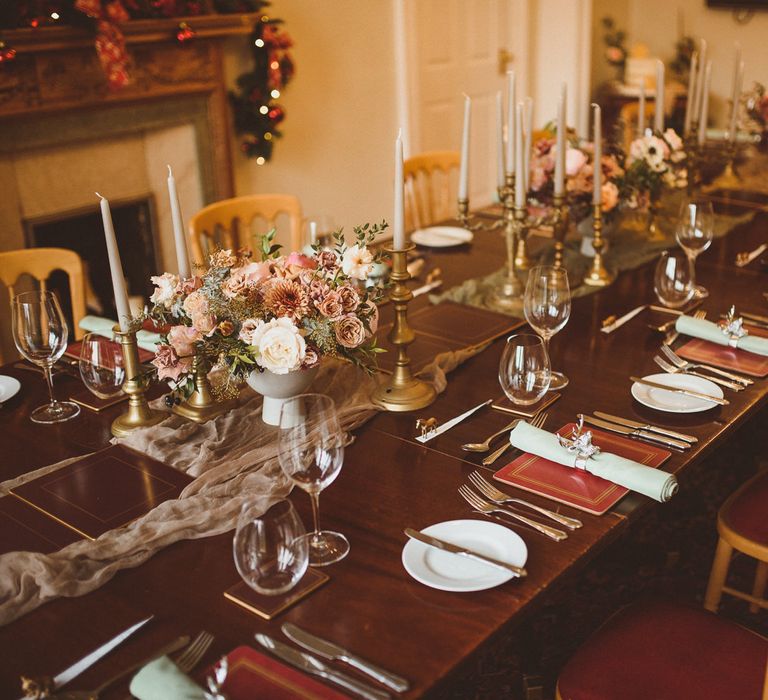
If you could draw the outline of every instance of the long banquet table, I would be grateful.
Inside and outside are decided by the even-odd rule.
[[[321,496],[322,525],[347,534],[352,550],[345,560],[325,569],[331,581],[269,623],[226,601],[222,593],[238,580],[231,553],[231,534],[170,545],[137,569],[121,571],[107,584],[84,597],[53,600],[0,630],[0,697],[18,697],[18,674],[55,674],[121,629],[153,612],[157,619],[133,639],[78,678],[74,686],[88,689],[179,634],[206,629],[217,636],[206,662],[242,644],[253,644],[253,633],[259,631],[281,638],[280,625],[287,620],[339,643],[361,655],[412,680],[407,697],[447,695],[479,655],[536,613],[552,588],[577,575],[596,554],[618,539],[648,509],[666,507],[641,496],[629,495],[601,518],[563,506],[562,511],[581,518],[585,525],[560,544],[518,528],[529,549],[528,577],[485,591],[462,595],[427,588],[409,577],[401,563],[405,526],[421,528],[436,522],[473,516],[455,491],[483,457],[460,451],[460,444],[489,434],[509,422],[508,415],[487,408],[427,445],[416,443],[413,414],[378,414],[358,431],[338,479]],[[626,272],[607,290],[575,299],[569,324],[552,340],[552,365],[570,377],[570,384],[550,410],[549,430],[573,420],[577,413],[598,410],[683,429],[701,440],[690,452],[674,452],[663,468],[677,474],[684,491],[687,470],[716,448],[764,406],[768,393],[764,379],[741,393],[727,392],[731,405],[691,415],[659,414],[631,399],[629,376],[657,372],[652,357],[661,339],[643,314],[609,336],[599,332],[602,318],[654,300],[651,264]],[[18,377],[24,389],[0,409],[0,480],[8,479],[38,467],[107,446],[110,422],[120,408],[98,414],[87,411],[69,423],[50,427],[34,425],[27,416],[45,397],[43,378],[6,365],[0,372]],[[715,199],[716,209],[733,213],[755,212],[754,219],[718,241],[698,260],[699,281],[712,292],[705,305],[712,317],[735,302],[745,310],[765,313],[764,278],[758,261],[741,270],[733,265],[736,252],[753,248],[767,239],[768,198]],[[431,407],[415,414],[445,420],[486,399],[500,395],[496,372],[504,340],[499,340],[449,374],[447,388]],[[442,268],[445,289],[467,277],[489,273],[504,263],[503,239],[497,233],[476,234],[473,245],[428,254],[430,264]],[[309,498],[297,490],[290,496],[306,523],[310,522]],[[58,377],[57,385],[63,393],[73,378]],[[525,493],[531,501],[551,507],[553,502]],[[430,302],[422,296],[411,305],[412,311]]]

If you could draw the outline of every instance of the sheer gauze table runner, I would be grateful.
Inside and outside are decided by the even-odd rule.
[[[282,472],[277,461],[276,429],[260,420],[261,397],[246,388],[237,408],[202,425],[171,415],[159,425],[136,431],[126,438],[114,441],[145,453],[194,477],[178,499],[164,502],[144,516],[122,527],[110,531],[95,540],[81,540],[53,553],[11,552],[0,556],[0,624],[8,623],[51,599],[78,596],[94,590],[110,580],[119,570],[138,566],[159,550],[177,541],[212,536],[234,529],[242,503],[252,500],[259,502],[263,510],[289,493],[292,486]],[[336,401],[343,429],[349,431],[358,427],[375,414],[376,408],[369,399],[376,381],[348,363],[330,360],[323,363],[310,390],[330,395]],[[446,373],[484,348],[474,348],[441,354],[419,374],[432,383],[439,394],[446,388]],[[14,487],[67,465],[80,457],[50,465],[0,484],[0,496],[5,496]]]

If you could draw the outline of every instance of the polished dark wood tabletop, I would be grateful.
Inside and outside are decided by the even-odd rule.
[[[455,491],[483,457],[460,451],[459,444],[485,436],[509,422],[509,415],[486,409],[424,446],[415,441],[414,414],[378,414],[358,431],[338,479],[321,496],[322,525],[346,533],[352,548],[346,560],[326,568],[330,582],[269,623],[226,601],[222,593],[238,581],[231,553],[232,534],[172,544],[139,568],[123,571],[98,590],[81,598],[53,600],[0,630],[0,697],[17,697],[18,674],[55,674],[124,627],[153,612],[157,621],[80,677],[74,685],[88,689],[179,634],[207,629],[217,636],[207,661],[241,644],[252,644],[255,631],[280,637],[279,625],[287,620],[334,641],[411,680],[412,688],[404,697],[438,696],[451,687],[478,654],[536,612],[552,588],[578,573],[598,553],[619,537],[645,509],[665,507],[643,496],[629,494],[613,510],[599,517],[562,506],[562,512],[581,518],[585,525],[558,544],[524,528],[515,528],[529,546],[528,577],[485,591],[466,594],[437,591],[414,581],[401,564],[405,527],[421,528],[445,520],[474,517]],[[766,403],[766,381],[760,380],[742,393],[727,392],[731,404],[695,414],[660,414],[632,400],[629,377],[658,371],[652,359],[661,337],[646,325],[668,319],[646,311],[609,336],[599,332],[602,319],[653,301],[653,263],[625,273],[608,289],[575,299],[569,323],[551,340],[552,365],[570,378],[570,384],[550,410],[549,430],[574,420],[576,413],[597,410],[683,429],[700,439],[688,452],[674,452],[663,468],[676,474],[684,490],[688,468],[714,449]],[[85,410],[79,418],[60,426],[36,426],[27,416],[45,397],[43,378],[7,365],[1,372],[21,379],[24,389],[0,409],[0,434],[3,446],[0,479],[7,479],[38,467],[106,446],[109,424],[120,408],[97,414]],[[766,277],[759,260],[744,268],[734,267],[735,254],[768,240],[768,212],[751,200],[717,198],[716,207],[733,214],[755,211],[754,219],[716,242],[697,261],[698,280],[712,292],[704,305],[712,318],[736,302],[742,310],[766,314]],[[432,406],[415,415],[434,415],[440,422],[501,393],[496,374],[504,340],[500,340],[450,373],[448,387]],[[429,265],[442,268],[445,289],[466,278],[497,270],[504,262],[504,243],[499,233],[477,233],[473,244],[440,252],[425,251]],[[290,496],[306,523],[310,522],[309,499],[299,490]],[[64,376],[56,380],[62,394],[78,380]],[[521,494],[532,501],[552,508],[556,504],[531,494]],[[413,310],[430,302],[422,296],[412,303]],[[533,247],[550,245],[543,240],[532,242]]]

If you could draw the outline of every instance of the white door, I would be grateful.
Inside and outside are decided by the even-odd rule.
[[[459,150],[462,124],[463,92],[472,97],[472,116],[470,170],[470,208],[488,205],[495,198],[497,137],[495,117],[496,92],[504,88],[506,67],[516,70],[518,100],[528,94],[526,57],[527,53],[528,0],[396,0],[396,21],[402,20],[403,54],[399,78],[401,83],[401,119],[406,123],[407,155],[432,150]]]

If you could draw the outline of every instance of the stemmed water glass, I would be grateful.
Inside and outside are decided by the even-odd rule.
[[[551,371],[549,358],[544,340],[537,335],[529,334],[519,334],[508,337],[499,365],[499,380],[504,393],[512,403],[525,406],[535,404],[544,396],[550,387]]]
[[[682,203],[676,231],[676,239],[690,261],[695,276],[695,259],[710,246],[714,236],[714,214],[711,201],[699,198],[693,198]],[[694,290],[695,295],[700,298],[707,296],[708,292],[703,286],[695,285]]]
[[[110,339],[88,332],[81,343],[79,366],[80,375],[86,387],[96,396],[102,399],[109,399],[121,393],[123,384],[125,380],[125,368],[121,346]]]
[[[566,270],[551,266],[537,266],[530,270],[524,295],[524,314],[528,323],[544,341],[544,345],[548,355],[550,338],[565,326],[569,318],[571,309],[571,295]],[[549,389],[562,389],[568,385],[568,379],[563,373],[552,371]]]
[[[281,409],[278,439],[278,457],[281,468],[291,480],[311,496],[314,531],[307,536],[309,547],[309,564],[315,566],[322,566],[341,560],[349,552],[349,542],[343,534],[319,529],[319,495],[339,474],[344,459],[344,434],[340,426],[334,402],[330,397],[318,394],[302,394],[286,400]]]
[[[674,251],[664,251],[661,255],[655,269],[654,284],[654,290],[660,302],[666,306],[675,309],[683,307],[693,298],[695,291],[695,280],[692,261],[688,256]]]
[[[290,501],[284,500],[277,502],[264,513],[262,503],[258,500],[245,503],[239,516],[233,543],[233,551],[236,567],[241,577],[252,588],[263,595],[279,595],[291,589],[303,577],[308,565],[308,544],[303,524]]]
[[[42,368],[49,390],[50,403],[40,406],[31,413],[30,417],[33,422],[47,424],[65,421],[80,414],[80,408],[76,403],[56,400],[53,389],[52,367],[61,357],[66,350],[68,338],[68,327],[55,294],[48,291],[32,291],[18,294],[12,300],[12,332],[15,345],[24,358]]]

